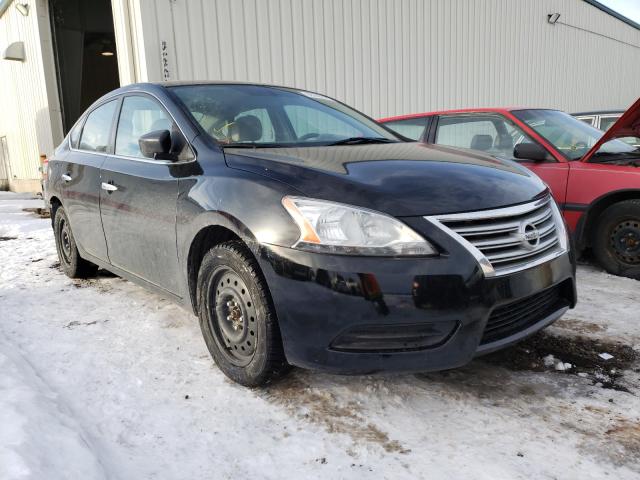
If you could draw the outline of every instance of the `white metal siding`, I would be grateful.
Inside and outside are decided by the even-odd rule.
[[[51,48],[48,11],[46,1],[30,2],[29,16],[22,16],[12,4],[0,20],[0,50],[4,51],[7,45],[15,41],[24,41],[26,57],[25,62],[0,60],[0,103],[2,111],[0,117],[0,137],[6,136],[12,177],[16,180],[35,179],[39,178],[39,155],[43,153],[49,155],[53,152],[54,144],[62,139],[59,105],[54,83],[45,80],[48,75],[54,75]]]
[[[640,31],[580,0],[126,0],[137,13],[141,30],[135,34],[143,41],[146,71],[135,78],[141,81],[211,79],[263,82],[304,88],[329,94],[373,116],[380,116],[470,106],[512,105],[547,106],[571,111],[607,108],[625,108],[637,97],[640,74]],[[547,24],[547,13],[561,13],[560,21],[618,39],[635,47],[569,26]],[[162,48],[167,66],[163,69]]]

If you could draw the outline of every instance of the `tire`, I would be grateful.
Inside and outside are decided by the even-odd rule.
[[[266,282],[255,259],[245,245],[238,241],[229,241],[212,248],[204,257],[199,271],[197,283],[198,315],[203,337],[211,355],[222,372],[233,381],[248,387],[260,387],[272,382],[286,372],[288,366],[284,355],[280,333],[275,312]]]
[[[593,246],[594,254],[599,263],[610,273],[635,279],[640,279],[640,200],[627,200],[612,205],[603,212],[598,219],[594,233]]]
[[[59,206],[55,211],[55,215],[53,223],[55,242],[60,264],[64,273],[71,278],[85,278],[96,274],[98,267],[94,264],[83,259],[80,255],[65,211],[63,207]]]

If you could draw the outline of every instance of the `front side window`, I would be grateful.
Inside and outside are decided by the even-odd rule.
[[[79,147],[82,150],[98,152],[107,152],[109,144],[109,140],[113,118],[117,105],[117,100],[114,100],[102,105],[91,112],[86,119],[80,138]]]
[[[332,99],[316,94],[287,88],[250,85],[209,84],[170,87],[206,133],[223,146],[237,146],[268,147],[332,145],[342,143],[378,143],[395,142],[400,140],[378,124],[356,111]]]
[[[439,117],[435,143],[438,144],[471,149],[508,159],[514,159],[513,153],[515,145],[522,143],[528,143],[532,142],[531,138],[516,125],[501,115],[481,114],[464,114],[462,115],[448,115]]]
[[[553,110],[520,110],[512,112],[515,116],[525,123],[553,145],[560,152],[570,160],[577,160],[583,157],[603,135],[602,131],[590,126],[570,115],[564,112]],[[610,155],[627,154],[634,151],[635,147],[619,140],[612,140],[605,143],[598,151],[598,155]]]
[[[129,96],[124,98],[116,132],[115,153],[117,155],[141,158],[145,158],[141,153],[138,141],[140,137],[150,132],[160,130],[167,130],[171,131],[173,123],[171,119],[165,111],[156,101],[144,96]]]
[[[427,123],[431,119],[428,117],[420,117],[418,118],[414,118],[385,122],[385,126],[402,135],[413,140],[419,140],[423,136]]]

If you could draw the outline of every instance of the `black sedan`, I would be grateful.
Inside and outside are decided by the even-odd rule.
[[[271,381],[292,365],[341,373],[438,370],[461,366],[478,355],[504,347],[550,324],[576,303],[574,265],[563,220],[543,181],[518,164],[459,149],[407,142],[366,116],[328,97],[291,88],[237,83],[132,84],[107,94],[88,109],[50,159],[47,189],[59,258],[65,273],[72,277],[91,275],[100,266],[172,299],[196,312],[210,353],[224,373],[242,385],[255,386]]]

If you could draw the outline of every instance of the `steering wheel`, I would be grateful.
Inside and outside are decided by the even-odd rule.
[[[308,140],[314,138],[320,137],[320,134],[318,133],[308,133],[300,137],[299,138],[298,140]]]

